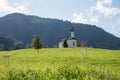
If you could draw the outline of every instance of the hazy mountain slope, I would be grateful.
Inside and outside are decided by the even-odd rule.
[[[1,32],[0,33],[0,50],[10,50],[19,48],[21,44],[22,43],[18,41],[9,35],[5,33]],[[22,46],[21,45],[21,47],[22,47]]]
[[[56,19],[42,18],[35,16],[30,16],[22,14],[16,13],[12,14],[10,14],[0,18],[0,31],[5,32],[11,35],[17,39],[18,40],[20,40],[26,44],[29,43],[31,43],[32,37],[33,39],[34,34],[39,34],[40,37],[45,46],[53,47],[53,46],[58,44],[63,38],[70,36],[70,28],[73,27],[74,27],[75,33],[75,37],[81,41],[84,45],[89,46],[102,48],[115,49],[120,49],[120,38],[118,38],[113,35],[106,32],[102,29],[92,25],[82,24],[73,23],[66,21],[58,20]]]

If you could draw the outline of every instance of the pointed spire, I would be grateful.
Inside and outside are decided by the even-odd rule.
[[[74,32],[73,26],[71,29],[71,32]]]

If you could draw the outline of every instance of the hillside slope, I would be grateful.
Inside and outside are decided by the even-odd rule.
[[[26,49],[10,51],[0,51],[0,80],[27,80],[51,80],[93,80],[120,80],[120,50],[107,50],[103,49],[87,48],[44,48],[40,50],[38,54],[35,49]]]
[[[19,46],[23,44],[22,43],[11,36],[5,33],[0,32],[0,50],[8,50],[17,49],[21,47]]]
[[[46,18],[42,18],[35,16],[21,14],[17,13],[13,13],[0,18],[0,31],[4,32],[9,34],[18,40],[22,41],[25,45],[30,44],[32,39],[34,35],[34,34],[38,34],[40,37],[44,45],[44,46],[53,47],[54,45],[58,45],[58,44],[62,39],[67,37],[70,36],[70,28],[73,27],[75,31],[75,36],[80,42],[86,46],[90,46],[98,48],[116,49],[120,49],[120,38],[116,37],[115,36],[111,34],[106,32],[102,29],[92,25],[84,24],[73,23],[66,21],[55,19]]]

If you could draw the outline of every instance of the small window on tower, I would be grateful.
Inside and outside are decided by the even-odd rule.
[[[75,45],[74,41],[73,43],[73,47]]]

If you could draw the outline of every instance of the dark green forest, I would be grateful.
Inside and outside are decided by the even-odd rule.
[[[22,44],[22,42],[15,39],[11,36],[5,33],[0,32],[0,50],[12,50],[19,49],[23,47]]]
[[[0,48],[6,50],[16,49],[23,48],[27,48],[31,47],[31,42],[34,35],[37,34],[40,36],[42,42],[44,47],[53,47],[56,45],[63,39],[70,36],[70,31],[71,27],[73,27],[75,31],[75,37],[79,40],[82,45],[89,47],[99,48],[112,49],[120,49],[120,38],[117,37],[109,33],[98,27],[94,25],[85,24],[79,23],[72,23],[68,21],[65,21],[57,19],[43,18],[36,16],[28,15],[17,13],[12,13],[14,14],[9,14],[5,16],[0,18],[0,32],[3,34],[0,34]],[[7,35],[4,35],[5,34]]]

